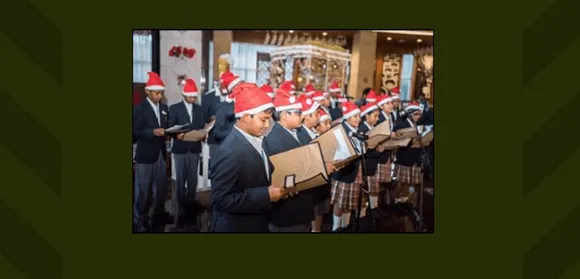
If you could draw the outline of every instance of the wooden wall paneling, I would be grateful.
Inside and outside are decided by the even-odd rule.
[[[382,72],[384,59],[384,55],[382,50],[377,48],[376,53],[377,51],[376,58],[375,68],[374,83],[374,89],[377,94],[380,94],[380,91],[382,87]]]

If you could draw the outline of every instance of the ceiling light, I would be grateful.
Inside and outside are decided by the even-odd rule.
[[[289,30],[289,33],[293,33],[295,31],[293,30]]]
[[[392,37],[387,37],[387,40],[390,41],[392,40]]]
[[[327,32],[323,32],[322,34],[323,36],[327,36]]]
[[[417,38],[417,42],[420,43],[423,41],[423,40],[419,38],[418,40]]]

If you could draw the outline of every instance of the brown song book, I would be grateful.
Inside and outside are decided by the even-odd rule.
[[[352,141],[348,136],[342,125],[335,126],[315,139],[311,142],[319,142],[321,148],[324,161],[333,163],[336,168],[341,168],[360,156],[359,152],[356,150]]]
[[[270,161],[274,166],[274,171],[272,175],[272,184],[286,187],[289,190],[298,192],[327,184],[329,179],[319,142],[311,142],[309,144],[280,153],[269,157]]]
[[[206,124],[206,125],[203,129],[199,130],[193,130],[186,133],[185,134],[183,140],[186,141],[192,141],[196,142],[200,141],[206,137],[206,136],[210,131],[213,127],[215,123],[215,120],[212,120],[210,123]]]

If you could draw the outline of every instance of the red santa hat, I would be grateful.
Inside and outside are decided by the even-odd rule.
[[[243,83],[234,88],[233,92],[228,96],[236,100],[234,106],[235,117],[241,117],[245,114],[255,115],[256,114],[271,108],[274,107],[272,100],[269,96],[256,85],[252,83]]]
[[[259,88],[264,91],[266,94],[272,98],[274,98],[274,89],[270,86],[266,84],[263,85]]]
[[[377,102],[377,96],[374,90],[371,89],[368,93],[365,100],[368,102]]]
[[[298,99],[293,95],[285,91],[278,91],[273,101],[276,111],[280,112],[281,111],[291,110],[292,109],[297,110],[301,110],[302,106]]]
[[[378,109],[377,103],[376,103],[372,102],[374,103],[369,103],[361,107],[361,117],[374,111]]]
[[[389,96],[385,94],[386,95],[382,95],[378,96],[377,106],[382,106],[384,104],[392,101],[392,97]]]
[[[316,91],[315,87],[311,84],[308,84],[305,88],[304,90],[306,95],[310,97],[316,92]]]
[[[348,100],[345,95],[343,95],[341,94],[337,99],[338,102],[341,103],[347,103],[348,101]]]
[[[328,91],[332,93],[341,92],[341,88],[339,86],[337,82],[331,82],[333,83],[329,86],[329,90]]]
[[[220,81],[223,87],[226,87],[228,91],[232,91],[233,88],[241,82],[243,81],[239,76],[235,75],[231,72],[229,71],[225,71],[220,77]]]
[[[326,120],[331,120],[331,119],[330,115],[323,110],[320,110],[319,113],[319,118],[318,122],[322,122]]]
[[[184,85],[182,90],[182,94],[187,97],[197,97],[198,95],[198,89],[196,84],[194,80],[189,78],[190,79],[182,80],[182,85]]]
[[[324,93],[320,91],[317,91],[311,96],[314,101],[318,101],[318,102],[323,100],[325,97]]]
[[[361,113],[361,111],[354,103],[350,102],[345,102],[342,106],[343,120],[345,120],[351,117]]]
[[[293,81],[284,81],[280,86],[277,91],[283,91],[289,94],[293,94],[296,92],[295,89],[295,85]]]
[[[400,99],[400,91],[399,87],[395,87],[391,89],[391,94],[392,94],[391,98],[392,100],[399,99]]]
[[[406,113],[411,113],[417,110],[422,112],[423,111],[421,107],[418,103],[414,102],[410,102],[405,109],[404,109]]]
[[[148,72],[149,77],[145,87],[146,90],[157,91],[165,90],[165,86],[163,81],[156,72]]]
[[[308,115],[314,113],[318,109],[320,105],[318,103],[307,97],[301,100],[301,105],[302,115]],[[303,96],[307,96],[305,95],[300,95]]]

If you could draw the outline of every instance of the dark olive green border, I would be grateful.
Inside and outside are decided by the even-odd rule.
[[[0,161],[3,172],[0,184],[0,278],[157,278],[175,276],[278,276],[282,275],[342,277],[369,276],[416,278],[556,278],[578,278],[578,199],[577,175],[580,162],[578,151],[578,64],[580,49],[574,11],[579,11],[577,1],[519,1],[452,3],[422,0],[410,2],[318,2],[298,3],[248,2],[70,1],[15,1],[2,5],[0,21],[0,118],[3,124],[0,139]],[[333,27],[362,29],[435,28],[435,95],[438,143],[436,150],[436,233],[429,235],[131,235],[130,140],[131,120],[131,28],[155,28],[189,29],[216,28],[320,29]]]

